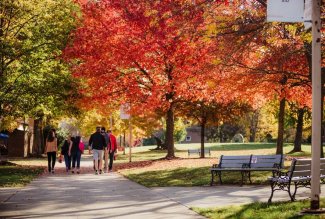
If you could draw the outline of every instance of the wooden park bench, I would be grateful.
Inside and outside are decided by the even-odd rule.
[[[229,156],[221,155],[220,159],[218,164],[214,164],[210,169],[211,173],[211,181],[210,185],[214,185],[214,176],[218,176],[220,185],[222,182],[222,171],[235,171],[241,173],[241,185],[243,185],[245,179],[248,178],[251,184],[252,183],[251,178],[251,171],[271,171],[274,175],[278,172],[283,168],[283,159],[284,161],[283,155],[251,155]]]
[[[191,154],[195,154],[201,156],[201,149],[188,149],[188,156],[190,157]],[[212,156],[211,155],[211,150],[209,149],[204,149],[205,156],[206,155]]]
[[[270,203],[272,199],[274,192],[278,190],[287,191],[292,202],[295,200],[295,196],[298,188],[304,187],[306,188],[310,188],[311,174],[311,159],[293,159],[290,167],[287,172],[278,172],[278,176],[269,177],[269,181],[271,185],[271,194],[268,201]],[[320,179],[324,184],[325,178],[325,159],[321,157],[320,162]],[[294,188],[290,187],[294,185]]]

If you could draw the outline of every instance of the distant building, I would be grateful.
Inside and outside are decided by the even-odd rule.
[[[187,128],[186,127],[187,136],[186,134],[185,140],[180,143],[200,143],[201,141],[201,127],[197,126],[192,126]],[[205,138],[205,143],[207,140],[205,136]]]
[[[30,155],[31,154],[35,153],[34,131],[34,121],[33,119],[29,119],[25,121],[21,120],[16,121],[19,123],[18,128],[13,131],[8,133],[9,136],[8,141],[8,156],[11,157],[26,157]]]

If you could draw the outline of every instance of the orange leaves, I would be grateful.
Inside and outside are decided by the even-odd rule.
[[[215,45],[211,42],[207,42],[203,37],[201,30],[205,23],[202,8],[179,1],[155,1],[137,0],[127,1],[105,0],[95,3],[89,3],[83,6],[83,25],[76,30],[73,44],[66,48],[65,54],[70,60],[75,59],[80,60],[74,69],[76,77],[85,78],[88,83],[89,91],[92,95],[94,104],[101,104],[110,101],[121,101],[132,102],[134,106],[146,109],[168,109],[171,101],[176,102],[182,99],[195,96],[202,97],[209,94],[201,91],[205,86],[205,80],[213,70],[211,50]]]

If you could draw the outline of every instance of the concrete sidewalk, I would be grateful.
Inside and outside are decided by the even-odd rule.
[[[205,208],[210,207],[221,207],[233,205],[239,205],[251,203],[256,201],[263,202],[267,202],[271,192],[270,186],[266,186],[246,185],[241,187],[237,185],[230,186],[224,185],[219,186],[195,187],[166,187],[152,188],[152,190],[165,196],[176,202],[180,203],[185,206],[189,207],[201,207]],[[272,202],[281,201],[290,201],[289,197],[288,192],[282,191],[275,191],[273,197]],[[296,195],[297,200],[309,198],[311,190],[306,188],[299,188]],[[321,185],[322,191],[325,189],[325,185]],[[323,192],[320,196],[324,196]]]
[[[128,180],[116,173],[97,175],[92,174],[68,175],[53,175],[43,176],[32,182],[32,183],[16,192],[0,204],[0,218],[12,217],[15,218],[134,218],[149,219],[170,218],[198,219],[204,218],[190,210],[186,207],[174,201],[159,193]]]
[[[129,218],[153,219],[166,218],[174,218],[194,219],[204,218],[189,209],[191,207],[220,207],[228,205],[236,205],[258,201],[266,202],[270,194],[270,188],[267,186],[224,186],[202,187],[165,187],[149,189],[133,182],[116,173],[99,175],[89,174],[72,174],[68,175],[64,174],[50,174],[44,175],[34,181],[26,187],[18,189],[0,189],[0,218],[5,218],[9,217],[18,218]],[[275,193],[273,201],[285,200],[289,200],[287,192],[280,191]],[[305,198],[309,197],[310,189],[298,189],[297,199]]]

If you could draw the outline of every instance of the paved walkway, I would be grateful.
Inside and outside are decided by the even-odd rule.
[[[159,193],[128,180],[116,173],[95,176],[94,174],[67,175],[56,175],[42,176],[27,186],[12,194],[0,204],[0,218],[12,217],[15,218],[122,218],[160,219],[171,218],[198,219],[203,218],[183,205],[176,202]]]
[[[127,179],[117,173],[94,175],[91,169],[92,161],[85,160],[82,165],[88,168],[88,171],[83,171],[83,174],[65,174],[63,170],[63,164],[56,165],[62,169],[55,174],[46,174],[35,180],[27,186],[23,188],[4,188],[0,189],[0,218],[12,217],[17,218],[119,218],[145,219],[148,218],[152,219],[167,218],[197,219],[204,218],[189,209],[191,207],[218,207],[230,205],[236,205],[258,201],[266,202],[270,194],[270,190],[269,186],[237,186],[175,187],[146,188]],[[276,192],[272,201],[289,200],[287,192]],[[310,189],[298,189],[297,199],[309,197]],[[321,186],[324,192],[325,187]]]

